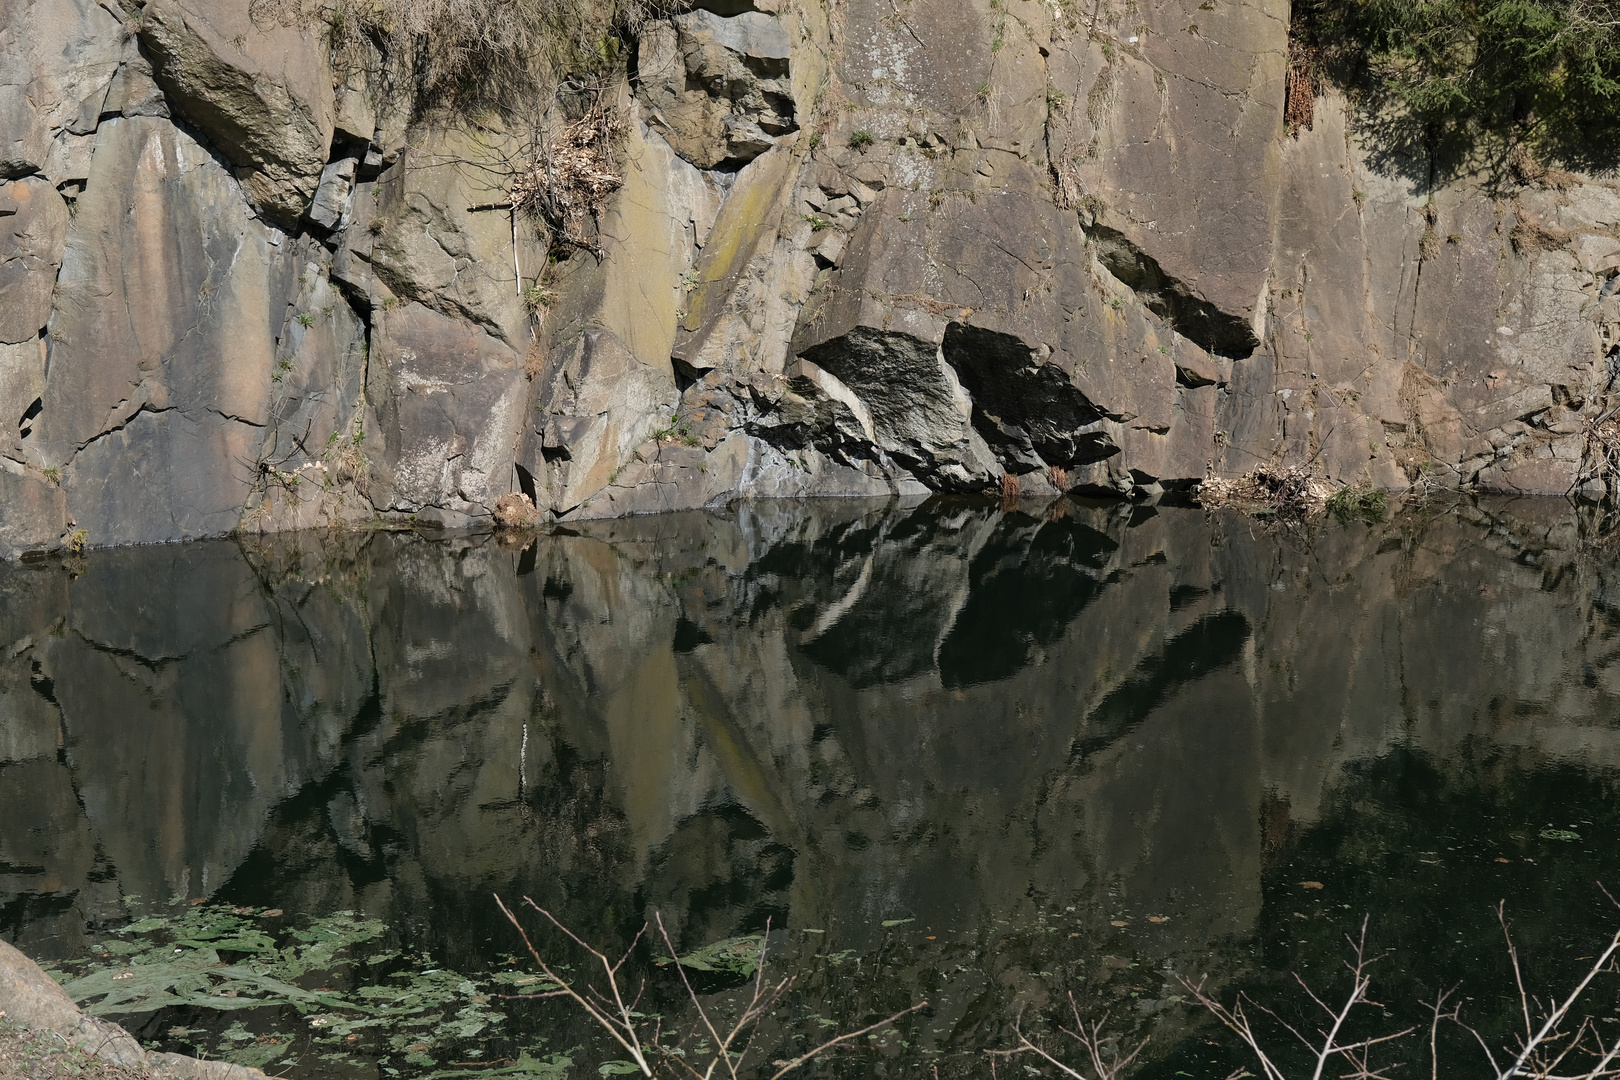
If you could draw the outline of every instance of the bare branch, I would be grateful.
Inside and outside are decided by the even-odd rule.
[[[498,907],[519,932],[530,955],[547,977],[561,988],[561,992],[575,1001],[629,1053],[644,1075],[651,1078],[653,1073],[638,1039],[633,1021],[621,1004],[620,1016],[617,1020],[586,997],[577,992],[572,985],[549,966],[540,955],[520,922],[496,894],[495,899]],[[542,914],[584,949],[600,959],[608,970],[608,977],[617,1001],[619,997],[615,976],[617,968],[610,966],[605,955],[587,945],[544,909],[539,907],[530,897],[524,900]],[[642,935],[638,930],[637,939]]]
[[[804,1054],[790,1061],[771,1076],[770,1080],[776,1080],[807,1062],[823,1052],[841,1043],[851,1040],[889,1025],[905,1015],[927,1007],[928,1001],[922,1001],[869,1026],[834,1038],[825,1042]]]

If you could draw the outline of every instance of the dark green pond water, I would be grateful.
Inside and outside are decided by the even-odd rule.
[[[1498,1039],[1518,1009],[1494,905],[1505,900],[1533,990],[1560,990],[1620,922],[1597,883],[1620,886],[1620,553],[1599,513],[1555,501],[1443,503],[1369,522],[1282,526],[1226,512],[1071,504],[1034,516],[979,503],[879,504],[838,501],[600,523],[524,540],[394,533],[221,542],[92,553],[82,560],[0,567],[0,935],[71,981],[180,958],[200,972],[161,1009],[102,1009],[163,1048],[250,1060],[293,1077],[586,1076],[620,1057],[566,1001],[518,999],[533,967],[492,898],[532,896],[587,940],[618,949],[657,911],[682,954],[769,929],[770,971],[798,978],[762,1029],[757,1057],[767,1063],[920,1001],[929,1007],[798,1075],[989,1077],[988,1050],[1009,1048],[1014,1019],[1043,1032],[1075,1001],[1126,1037],[1151,1036],[1142,1075],[1224,1078],[1244,1058],[1177,980],[1204,976],[1228,998],[1242,988],[1296,1016],[1289,972],[1339,987],[1345,936],[1368,917],[1384,1024],[1421,1019],[1423,998],[1462,981],[1465,1017]],[[322,938],[342,911],[329,963],[281,974],[301,992],[343,995],[222,1011],[205,1005],[229,966]],[[676,1027],[692,1018],[674,970],[640,944],[623,973],[646,993],[638,1010]],[[367,987],[410,983],[419,1011],[354,1027]],[[697,970],[698,990],[717,1011],[735,1003],[741,978]],[[527,922],[546,955],[586,968],[531,910]],[[1620,1008],[1607,981],[1591,999],[1602,1024]],[[1000,1061],[1003,1077],[1041,1063]]]

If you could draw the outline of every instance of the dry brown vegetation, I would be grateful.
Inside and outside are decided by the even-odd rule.
[[[594,220],[607,198],[623,184],[619,157],[626,126],[622,87],[628,46],[649,19],[675,11],[681,0],[250,0],[250,13],[256,22],[326,28],[339,71],[363,72],[372,92],[415,117],[447,113],[456,120],[478,123],[490,117],[527,147],[507,163],[511,206],[543,228],[552,251],[596,250]]]
[[[553,245],[591,249],[595,245],[590,233],[595,214],[607,197],[624,183],[616,154],[624,132],[624,117],[619,109],[598,95],[579,118],[566,123],[542,143],[541,151],[516,176],[510,189],[513,207],[547,226]]]
[[[1199,488],[1199,500],[1207,505],[1226,503],[1240,503],[1281,510],[1324,505],[1335,490],[1334,486],[1314,476],[1307,466],[1281,467],[1261,466],[1235,480],[1212,478],[1205,480]]]
[[[50,1032],[31,1031],[13,1025],[0,1012],[0,1080],[155,1080],[154,1073],[143,1067],[125,1067],[93,1057],[80,1046]]]
[[[1585,467],[1580,481],[1596,479],[1612,488],[1620,478],[1620,416],[1616,415],[1620,408],[1611,408],[1598,417],[1587,421],[1585,429]]]
[[[624,42],[634,35],[646,20],[670,9],[669,0],[250,0],[254,21],[326,26],[336,53],[349,59],[374,51],[394,90],[410,93],[419,107],[450,106],[461,108],[492,106],[511,112],[549,111],[554,94],[572,80],[587,79],[617,66]]]

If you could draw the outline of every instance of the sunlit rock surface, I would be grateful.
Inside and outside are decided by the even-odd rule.
[[[0,7],[0,444],[9,495],[0,502],[0,555],[407,519],[456,527],[488,522],[502,495],[525,493],[546,519],[580,521],[770,497],[979,492],[1010,476],[1093,495],[1151,497],[1262,467],[1306,467],[1333,484],[1602,496],[1611,482],[1589,428],[1611,411],[1620,264],[1620,189],[1612,179],[1560,172],[1555,186],[1448,170],[1328,89],[1301,131],[1285,125],[1288,3],[1116,5],[1006,0],[714,1],[651,23],[609,58],[623,185],[578,221],[589,233],[549,254],[538,223],[512,210],[510,185],[546,135],[518,116],[418,109],[376,42],[333,49],[321,31],[238,1],[0,3]]]

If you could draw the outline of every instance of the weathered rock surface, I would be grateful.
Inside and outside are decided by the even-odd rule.
[[[544,518],[600,517],[768,496],[996,490],[1003,478],[1139,498],[1265,467],[1306,466],[1331,484],[1418,485],[1599,496],[1615,484],[1603,453],[1620,341],[1620,183],[1569,173],[1552,186],[1433,181],[1427,161],[1392,147],[1334,91],[1319,98],[1312,127],[1290,133],[1283,116],[1287,0],[1230,5],[1173,0],[1147,13],[1003,0],[711,0],[647,26],[633,51],[637,70],[609,96],[623,112],[622,181],[553,265],[540,227],[511,210],[510,179],[528,165],[536,137],[513,118],[417,114],[391,94],[377,43],[333,51],[315,30],[251,17],[246,1],[151,0],[129,12],[102,2],[0,0],[0,264],[0,452],[30,484],[61,484],[57,496],[6,507],[25,548],[76,523],[91,546],[421,515],[445,524],[487,523],[502,495],[524,493]]]
[[[512,348],[523,350],[530,340],[529,314],[517,276],[519,267],[528,282],[545,268],[545,249],[536,242],[529,222],[514,223],[502,179],[522,162],[518,141],[483,128],[413,129],[410,145],[372,188],[355,193],[352,212],[362,218],[366,236],[347,241],[351,250],[368,262],[379,283],[397,300],[416,302],[452,318],[479,326]]]
[[[56,3],[39,3],[32,0],[6,0],[0,7],[0,178],[11,179],[43,171],[54,174],[61,158],[72,154],[67,149],[95,130],[110,86],[127,50],[122,37],[123,19],[117,8],[91,0],[62,0]]]
[[[11,559],[25,554],[49,551],[58,546],[67,532],[68,521],[65,496],[60,487],[40,474],[7,461],[0,465],[0,558]]]
[[[383,317],[379,325],[379,356],[370,366],[367,395],[376,405],[377,446],[370,451],[373,468],[371,483],[373,506],[414,515],[433,510],[444,524],[463,525],[482,506],[491,505],[509,488],[512,447],[517,437],[526,390],[520,356],[503,343],[479,329],[411,303]]]
[[[134,116],[104,123],[87,190],[77,199],[47,336],[49,367],[40,413],[26,454],[39,465],[59,469],[72,509],[93,544],[181,539],[221,533],[234,527],[256,479],[259,444],[266,424],[275,353],[274,326],[292,283],[276,248],[284,238],[252,218],[235,181],[206,149],[166,120]]]
[[[69,218],[67,207],[60,195],[44,180],[32,175],[0,186],[0,345],[36,342],[49,317],[57,273],[61,262]]]

